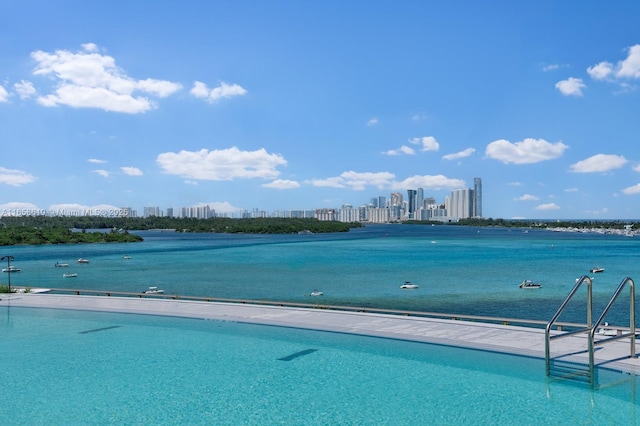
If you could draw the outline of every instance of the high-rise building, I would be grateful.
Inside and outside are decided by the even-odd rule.
[[[474,180],[474,187],[473,194],[474,198],[473,213],[473,217],[482,218],[482,179],[477,176]]]

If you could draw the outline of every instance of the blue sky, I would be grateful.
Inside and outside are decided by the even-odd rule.
[[[561,1],[274,1],[94,2],[5,1],[0,20],[0,212],[21,209],[63,210],[132,207],[141,214],[144,206],[177,207],[208,204],[217,211],[308,209],[366,204],[373,197],[419,188],[440,203],[454,189],[473,187],[474,176],[483,179],[483,216],[496,218],[583,219],[640,219],[640,1]]]

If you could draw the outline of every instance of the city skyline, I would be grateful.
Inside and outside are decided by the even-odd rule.
[[[0,141],[0,210],[83,211],[116,211],[126,205],[141,211],[145,206],[173,207],[206,205],[223,215],[246,211],[307,210],[367,202],[372,196],[421,188],[439,201],[457,189],[472,188],[474,176],[482,176],[485,186],[482,216],[509,219],[636,219],[640,210],[640,122],[636,117],[640,107],[640,35],[637,29],[640,2],[622,0],[613,5],[600,2],[574,3],[545,0],[533,2],[434,2],[302,3],[286,0],[275,2],[190,2],[154,8],[143,2],[115,2],[97,5],[27,0],[6,4],[0,17]]]

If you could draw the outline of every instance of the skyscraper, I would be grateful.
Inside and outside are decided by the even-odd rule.
[[[478,218],[482,217],[482,182],[481,178],[477,177],[474,180],[474,185],[473,196],[474,200],[473,205],[473,216]]]

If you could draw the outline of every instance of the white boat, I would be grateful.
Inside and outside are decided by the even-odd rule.
[[[417,289],[420,287],[416,284],[414,284],[408,281],[407,281],[399,287],[402,289]]]
[[[524,280],[519,284],[519,288],[524,289],[537,289],[541,288],[541,284],[537,282],[535,282],[531,280]]]
[[[56,262],[54,266],[57,267],[68,267],[69,265],[68,263],[64,263]]]
[[[88,259],[80,258],[77,261],[77,263],[88,264],[89,262],[89,260]]]
[[[152,286],[154,287],[150,287],[146,290],[142,292],[145,294],[161,294],[166,290],[158,289],[158,287]]]
[[[316,289],[315,289],[308,295],[313,296],[322,296],[323,294],[323,292]]]
[[[589,271],[592,273],[600,273],[605,271],[605,269],[601,267],[597,267],[592,269]]]
[[[76,273],[67,273],[63,274],[64,279],[65,278],[69,278],[76,277],[79,275]]]
[[[4,272],[19,272],[22,270],[18,268],[13,266],[9,266],[11,267],[1,269],[3,270],[1,271]]]
[[[616,336],[618,332],[614,329],[608,329],[609,324],[610,323],[606,322],[602,325],[606,328],[599,328],[596,333],[599,335],[606,336]]]
[[[126,255],[122,257],[124,260],[128,260],[131,259],[131,256]]]

